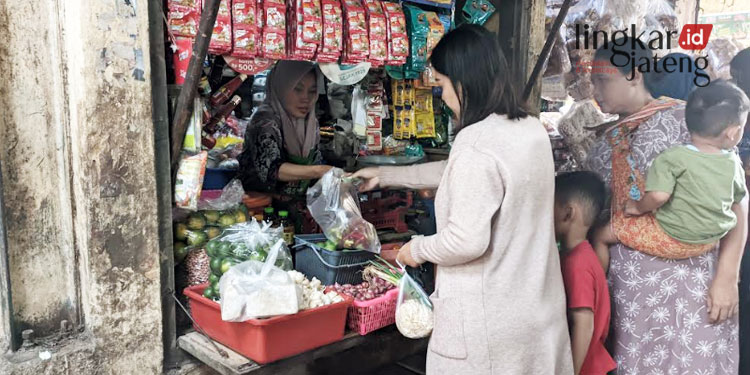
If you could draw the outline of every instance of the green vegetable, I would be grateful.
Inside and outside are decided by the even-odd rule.
[[[203,296],[210,299],[214,299],[215,296],[213,291],[214,291],[212,287],[210,286],[206,288],[203,293]]]
[[[207,244],[205,249],[207,254],[209,257],[213,257],[217,255],[220,247],[222,243],[220,241],[216,240],[212,240],[207,243]]]
[[[183,223],[178,223],[175,228],[175,239],[179,241],[184,241],[187,239],[187,235],[188,229],[187,225]]]
[[[222,231],[219,227],[213,226],[210,226],[206,227],[205,232],[210,240],[211,239],[218,237],[220,234],[221,236]]]
[[[209,211],[204,211],[203,213],[206,219],[209,223],[217,223],[220,217],[220,213],[218,211],[212,210],[207,210]]]
[[[225,214],[220,217],[219,221],[219,225],[225,228],[233,225],[237,222],[234,216]]]
[[[233,260],[225,258],[225,259],[222,260],[220,267],[221,273],[222,275],[228,271],[231,267],[235,265],[235,263]]]
[[[266,251],[262,250],[255,250],[250,256],[248,260],[253,260],[261,262],[265,261],[267,257],[267,255]]]
[[[335,251],[338,249],[338,245],[334,242],[330,240],[326,241],[323,247],[324,248],[331,251]]]
[[[247,215],[243,212],[239,210],[235,213],[234,217],[237,224],[238,223],[243,223],[247,221]]]
[[[175,263],[180,263],[186,257],[190,250],[185,243],[181,242],[176,242],[173,247],[174,259]]]
[[[220,276],[222,275],[221,271],[222,261],[223,259],[219,257],[214,257],[213,259],[212,257],[210,264],[210,268],[212,271],[214,275]]]
[[[214,274],[211,274],[208,280],[212,286],[217,285],[218,285],[219,281],[220,281],[220,277]]]
[[[190,217],[187,223],[187,227],[191,230],[198,231],[198,230],[202,230],[206,225],[206,220],[201,213],[195,213],[190,216]]]
[[[233,255],[234,245],[228,242],[223,242],[219,248],[217,254],[222,257],[228,257]]]
[[[206,243],[207,239],[207,237],[205,233],[198,231],[188,231],[187,234],[187,244],[191,246],[195,246],[196,247],[201,246]]]

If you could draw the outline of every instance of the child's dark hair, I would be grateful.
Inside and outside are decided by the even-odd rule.
[[[584,219],[587,226],[592,226],[596,223],[599,216],[604,207],[606,199],[606,188],[604,182],[596,173],[587,171],[579,171],[561,174],[556,177],[555,197],[557,204],[567,204],[574,201],[579,203],[583,210]]]
[[[743,125],[746,120],[747,113],[750,108],[750,100],[740,88],[727,81],[722,80],[712,82],[705,87],[699,87],[690,94],[685,113],[687,126],[690,132],[705,137],[717,137],[729,126]]]

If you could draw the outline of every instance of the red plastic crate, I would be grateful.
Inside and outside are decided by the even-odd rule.
[[[413,193],[410,191],[383,191],[369,194],[367,201],[361,202],[361,208],[364,219],[373,224],[376,229],[392,229],[399,233],[403,233],[409,231],[405,219],[406,214],[413,203]]]
[[[380,257],[392,264],[395,267],[397,267],[396,258],[400,249],[404,244],[403,242],[397,242],[395,243],[381,244],[381,250]]]
[[[301,311],[297,314],[281,316],[265,319],[253,319],[243,322],[226,322],[221,319],[221,309],[219,303],[201,296],[207,284],[186,288],[183,293],[189,298],[190,308],[194,320],[209,337],[258,363],[265,364],[289,357],[341,340],[344,335],[347,311],[353,299],[349,297],[343,302],[312,309]]]
[[[361,335],[365,335],[379,329],[395,323],[395,316],[398,293],[398,289],[394,288],[385,293],[383,296],[367,301],[354,301],[348,310],[347,325],[350,329]]]

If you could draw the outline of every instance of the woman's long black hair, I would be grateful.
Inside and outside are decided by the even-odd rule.
[[[529,113],[514,84],[508,64],[495,35],[481,26],[473,25],[464,25],[446,34],[432,52],[431,60],[432,66],[438,72],[449,77],[458,96],[460,107],[460,118],[456,131],[482,120],[493,113],[506,115],[510,119],[525,118]]]

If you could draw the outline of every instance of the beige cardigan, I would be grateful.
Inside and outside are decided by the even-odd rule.
[[[407,167],[381,167],[380,172],[381,186],[417,188],[439,188],[435,201],[437,235],[415,238],[412,243],[412,256],[420,262],[428,261],[438,265],[436,291],[431,297],[434,305],[435,327],[430,341],[427,362],[427,374],[491,374],[502,375],[525,374],[533,375],[572,374],[573,370],[566,317],[565,294],[553,229],[554,171],[551,147],[546,131],[538,119],[530,117],[514,121],[499,115],[491,115],[487,119],[466,128],[458,134],[448,160]]]

